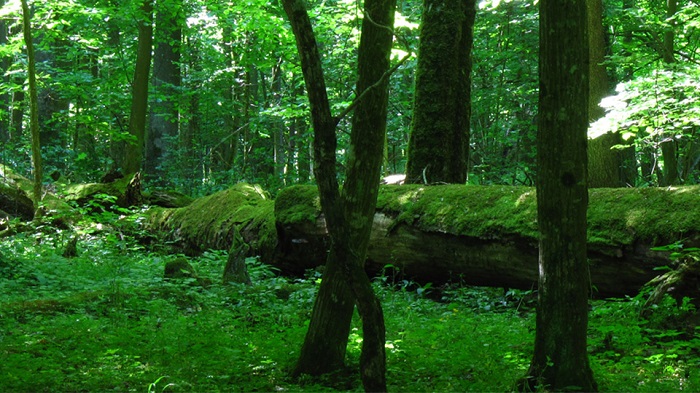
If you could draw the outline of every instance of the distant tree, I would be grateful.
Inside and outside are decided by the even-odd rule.
[[[661,150],[664,163],[662,179],[659,181],[660,185],[674,185],[680,183],[677,153],[678,149],[675,132],[670,133],[664,133],[664,138],[661,144]],[[667,69],[676,62],[674,51],[675,43],[675,34],[674,29],[676,24],[674,19],[678,6],[677,0],[666,0],[666,26],[664,30],[662,57]]]
[[[542,0],[540,4],[540,82],[537,145],[538,170],[537,191],[539,237],[539,278],[534,355],[529,369],[520,387],[524,392],[539,389],[546,391],[593,391],[598,390],[588,361],[587,344],[588,307],[590,292],[590,279],[586,248],[587,234],[587,159],[586,146],[588,123],[588,112],[580,108],[588,108],[589,94],[589,49],[586,0]]]
[[[129,123],[129,133],[133,139],[127,144],[125,157],[122,170],[126,173],[136,173],[142,169],[143,154],[146,130],[146,122],[148,102],[149,76],[150,71],[153,34],[153,0],[143,0],[140,16],[138,20],[138,41],[136,65],[132,82],[132,99]]]
[[[22,0],[23,32],[27,53],[27,64],[28,62],[27,74],[29,82],[30,106],[30,123],[32,154],[32,160],[34,177],[33,190],[33,196],[34,208],[38,212],[39,205],[42,199],[42,177],[43,177],[38,115],[38,104],[35,59],[35,54],[32,37],[31,20],[30,11],[26,0]]]
[[[406,180],[410,183],[462,183],[466,182],[469,147],[469,124],[471,108],[471,53],[473,41],[473,31],[476,11],[475,0],[424,0],[418,57],[412,127],[409,141]]]
[[[331,116],[318,48],[304,4],[299,0],[285,0],[283,4],[295,34],[310,102],[314,132],[315,169],[322,208],[331,240],[330,252],[308,330],[295,373],[319,374],[337,369],[343,365],[353,307],[356,302],[363,325],[363,342],[360,363],[362,380],[365,391],[386,391],[385,327],[381,306],[372,289],[371,283],[364,270],[364,265],[372,222],[376,204],[386,129],[389,66],[393,35],[394,12],[396,4],[394,0],[366,0],[358,56],[358,96],[353,103],[354,109],[345,183],[341,192],[338,186],[336,167],[336,126],[339,120]]]
[[[9,94],[3,89],[0,93],[0,142],[7,142],[10,138],[10,129],[9,116],[11,104],[11,95]],[[11,67],[11,57],[4,55],[6,56],[0,56],[0,85],[6,85],[10,80],[6,72]],[[4,18],[0,18],[0,48],[8,43],[8,19]],[[6,0],[0,0],[0,7],[5,5]]]
[[[590,122],[594,122],[605,115],[605,110],[599,105],[601,100],[612,93],[612,86],[604,63],[607,49],[603,21],[603,5],[602,0],[587,1],[590,50],[590,96],[588,113]],[[623,143],[621,134],[609,132],[588,141],[588,171],[589,187],[616,187],[625,186],[622,182],[622,151],[612,148]]]
[[[162,184],[167,183],[163,169],[167,165],[166,158],[176,147],[173,143],[178,135],[179,123],[179,90],[181,83],[181,72],[180,68],[182,29],[185,19],[182,0],[158,1],[156,10],[152,84],[155,98],[151,104],[150,124],[146,139],[146,146],[144,167],[147,181]]]

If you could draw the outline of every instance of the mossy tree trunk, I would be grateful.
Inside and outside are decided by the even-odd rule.
[[[30,123],[32,154],[32,161],[34,176],[33,198],[34,208],[37,213],[42,197],[42,163],[38,114],[38,99],[35,62],[35,53],[32,39],[30,11],[26,0],[22,0],[23,30],[27,53],[28,68],[27,72],[29,81],[30,107]]]
[[[536,389],[563,391],[579,390],[588,392],[598,390],[588,361],[587,346],[588,304],[590,293],[590,277],[586,252],[588,191],[587,186],[587,154],[586,149],[588,114],[580,108],[588,108],[589,72],[589,57],[586,0],[545,0],[540,2],[540,71],[539,116],[537,142],[538,158],[537,206],[540,237],[539,248],[539,284],[534,355],[529,369],[522,383],[523,390],[530,391]]]
[[[322,208],[332,241],[337,238],[332,229],[339,226],[341,218],[338,208],[339,188],[335,170],[337,141],[335,135],[337,120],[332,117],[326,89],[319,51],[308,14],[302,0],[283,0],[283,6],[291,24],[296,41],[309,100],[314,131],[314,170]],[[354,307],[354,299],[338,265],[331,263],[326,266],[313,309],[310,324],[293,375],[306,374],[319,375],[343,368],[352,314]],[[331,248],[327,261],[337,260],[336,250]]]
[[[146,175],[146,182],[166,185],[164,166],[166,155],[171,154],[174,148],[173,141],[177,138],[179,111],[178,93],[181,82],[180,64],[182,27],[185,20],[182,0],[171,0],[169,1],[160,1],[156,4],[158,8],[156,16],[156,29],[155,33],[156,43],[153,55],[153,88],[156,98],[151,104],[150,125],[146,140],[146,147],[144,167]]]
[[[153,0],[143,0],[138,27],[138,37],[137,56],[132,85],[132,99],[129,126],[129,133],[134,139],[127,144],[123,167],[123,173],[132,174],[140,171],[142,166],[146,123],[148,100],[149,78],[153,36]]]
[[[380,302],[375,295],[364,267],[377,200],[386,135],[390,57],[393,38],[393,29],[396,0],[364,0],[365,17],[362,24],[361,39],[358,54],[358,81],[356,91],[361,94],[354,113],[350,141],[351,153],[348,158],[346,177],[342,192],[343,220],[339,233],[342,239],[347,239],[347,248],[338,243],[343,254],[339,261],[346,274],[356,301],[363,328],[363,340],[360,361],[362,382],[366,392],[386,391],[385,323]]]
[[[601,100],[611,94],[611,86],[604,63],[606,52],[602,17],[603,13],[602,0],[587,1],[590,50],[590,80],[588,115],[591,123],[606,115],[604,109],[599,105]],[[622,144],[622,139],[619,133],[608,133],[588,141],[588,175],[589,187],[621,187],[620,168],[622,164],[620,151],[611,148],[616,145]]]
[[[471,108],[471,53],[473,42],[473,28],[476,10],[474,0],[424,0],[416,78],[413,123],[409,141],[406,183],[466,183],[469,148],[469,123]]]
[[[393,34],[393,21],[396,0],[367,0],[364,4],[365,15],[358,54],[358,99],[354,102],[355,106],[345,184],[341,195],[336,178],[336,141],[335,130],[338,119],[331,117],[319,55],[309,18],[302,1],[286,0],[283,4],[294,30],[310,101],[315,135],[314,143],[315,169],[322,208],[330,237],[330,250],[322,283],[315,303],[311,321],[295,373],[316,373],[332,371],[343,364],[352,310],[356,301],[363,324],[363,343],[360,363],[363,386],[368,391],[386,391],[385,364],[385,329],[381,306],[372,289],[370,281],[364,270],[364,265],[377,198],[386,129],[389,63]]]
[[[11,95],[6,91],[0,92],[0,142],[4,143],[10,140],[10,123],[6,113],[10,113],[11,103]],[[0,18],[0,46],[6,45],[8,41],[8,28],[9,20],[5,18]],[[11,58],[7,56],[0,58],[0,70],[8,70],[11,65]],[[0,83],[4,84],[9,83],[10,79],[3,71],[2,79],[0,79]],[[7,0],[0,0],[0,7],[4,6]]]

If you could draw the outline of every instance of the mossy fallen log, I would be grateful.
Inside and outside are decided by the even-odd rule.
[[[530,289],[536,286],[538,270],[536,201],[534,188],[489,186],[403,186],[381,186],[366,266],[369,274],[377,274],[389,264],[408,280],[438,283],[457,281],[466,284]],[[325,262],[329,242],[315,186],[295,186],[282,189],[274,202],[257,186],[238,184],[227,190],[196,200],[189,206],[175,209],[152,208],[146,225],[149,230],[166,234],[166,238],[180,246],[181,251],[194,254],[210,249],[229,250],[237,230],[250,248],[250,253],[290,274],[300,274]],[[653,251],[653,247],[683,241],[687,247],[699,245],[700,239],[700,187],[617,189],[595,189],[590,191],[588,247],[594,296],[603,297],[634,295],[647,282],[659,274],[657,268],[671,263],[667,252]]]
[[[524,187],[476,186],[404,186],[381,187],[368,254],[367,271],[375,273],[390,265],[406,277],[421,282],[457,281],[469,284],[530,289],[536,286],[538,270],[537,261],[537,242],[536,201],[534,188]],[[670,264],[667,252],[652,251],[653,247],[681,240],[688,246],[697,246],[700,237],[700,187],[617,189],[591,189],[590,194],[588,236],[588,251],[594,295],[602,297],[633,295],[648,281],[658,275],[656,268]],[[294,186],[281,191],[277,197],[275,210],[279,243],[274,263],[286,271],[297,273],[324,263],[328,241],[314,186]]]
[[[268,264],[272,262],[277,240],[274,215],[274,203],[259,186],[240,183],[228,189],[195,200],[186,207],[176,208],[155,207],[148,210],[145,226],[148,230],[163,234],[166,240],[188,255],[196,255],[208,249],[229,250],[238,232],[250,248],[248,252],[252,255],[260,255]]]

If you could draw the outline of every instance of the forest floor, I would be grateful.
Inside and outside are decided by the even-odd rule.
[[[273,269],[252,259],[248,259],[253,286],[219,284],[227,253],[213,250],[190,260],[202,278],[209,278],[214,284],[204,289],[191,279],[177,282],[163,280],[164,263],[178,256],[140,246],[132,235],[94,222],[81,231],[77,257],[63,258],[62,250],[68,235],[45,225],[1,240],[0,246],[0,332],[0,392],[134,391],[139,392],[362,391],[358,370],[361,335],[359,319],[355,318],[348,348],[348,369],[332,376],[289,378],[304,337],[321,274],[312,270],[303,278],[280,277]],[[499,288],[479,288],[454,285],[441,288],[421,287],[397,277],[377,277],[375,288],[383,303],[387,329],[388,387],[394,392],[509,391],[528,368],[534,339],[534,296],[528,291],[505,291]],[[589,348],[592,366],[601,391],[700,391],[700,337],[694,332],[652,328],[652,322],[641,319],[638,312],[645,299],[641,297],[591,302]],[[657,319],[689,311],[669,303]]]

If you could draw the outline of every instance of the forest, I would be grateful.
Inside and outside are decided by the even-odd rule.
[[[696,0],[124,0],[0,0],[0,357],[0,392],[398,391],[700,391],[700,11]]]

